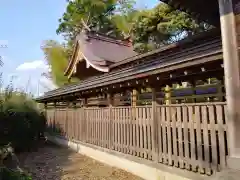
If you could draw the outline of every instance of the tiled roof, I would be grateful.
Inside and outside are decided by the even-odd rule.
[[[138,53],[134,52],[133,47],[126,42],[120,41],[122,40],[117,40],[111,37],[101,34],[93,32],[82,32],[77,36],[77,40],[80,46],[81,50],[85,56],[88,56],[88,60],[98,63],[100,61],[115,63],[127,58],[134,56]]]
[[[70,77],[71,75],[71,70],[76,64],[77,59],[78,58],[78,53],[81,53],[82,58],[85,59],[87,66],[88,67],[92,66],[95,69],[101,72],[108,72],[109,70],[109,66],[124,59],[132,57],[137,55],[137,54],[133,49],[132,45],[129,42],[121,40],[118,40],[112,37],[105,35],[99,33],[86,31],[82,31],[76,38],[73,55],[69,62],[67,69],[66,69],[64,74],[68,76],[70,72]]]

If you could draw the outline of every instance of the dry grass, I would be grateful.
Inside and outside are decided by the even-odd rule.
[[[141,178],[135,176],[129,173],[122,170],[105,165],[88,157],[82,155],[74,152],[66,148],[63,148],[52,144],[48,144],[41,147],[35,152],[26,153],[19,155],[19,157],[22,167],[27,171],[32,174],[34,180],[130,180],[128,179],[135,180],[141,180]]]

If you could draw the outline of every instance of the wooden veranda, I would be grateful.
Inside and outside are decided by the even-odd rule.
[[[219,0],[220,14],[222,18],[219,24],[219,14],[214,13],[209,20],[217,27],[210,31],[154,51],[127,58],[121,61],[110,64],[107,68],[108,72],[89,77],[77,84],[71,85],[48,92],[44,96],[37,99],[40,103],[45,103],[46,115],[48,122],[49,129],[57,135],[64,136],[69,139],[95,145],[102,148],[106,148],[110,151],[116,151],[146,160],[156,164],[160,163],[195,172],[209,175],[235,165],[232,161],[228,161],[238,154],[237,130],[238,124],[238,116],[231,116],[237,114],[239,87],[239,63],[236,24],[228,24],[224,13],[227,8],[231,10],[226,16],[230,19],[234,17],[232,2],[223,3]],[[172,5],[176,2],[181,2],[174,7],[195,7],[186,1],[175,0],[167,1]],[[234,32],[232,36],[226,35],[229,31]],[[236,65],[229,64],[230,58]],[[219,10],[213,3],[214,11]],[[206,15],[211,15],[211,8]],[[189,11],[193,9],[181,8]],[[221,24],[221,33],[218,25]],[[203,19],[204,16],[197,16]]]

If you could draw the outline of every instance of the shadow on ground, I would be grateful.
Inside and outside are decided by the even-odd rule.
[[[32,175],[34,180],[94,180],[103,180],[101,179],[110,180],[129,180],[127,179],[136,180],[140,180],[141,178],[135,176],[129,173],[103,164],[90,158],[77,153],[67,148],[59,146],[49,142],[45,142],[40,144],[38,148],[34,151],[26,153],[22,153],[18,155],[21,165],[21,167]]]

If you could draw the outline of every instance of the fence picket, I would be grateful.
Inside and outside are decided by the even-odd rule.
[[[189,150],[189,140],[188,131],[189,133],[188,129],[189,131],[188,126],[188,117],[187,106],[183,106],[182,108],[183,122],[183,126],[184,134],[183,132],[184,138],[183,137],[184,141],[184,154],[186,159],[190,159]],[[184,164],[185,162],[185,168],[189,170],[190,169],[190,165],[189,163],[185,161]]]
[[[225,147],[225,140],[224,131],[218,130],[218,136],[219,152],[219,157],[220,165],[219,170],[223,169],[224,167],[225,169],[226,164],[226,160],[225,156],[226,158]],[[223,114],[225,107],[226,106],[217,105],[216,108],[216,113],[217,117],[216,119],[219,126],[223,125]]]
[[[166,113],[165,109],[166,111],[165,107],[161,107],[161,113],[162,123],[162,127],[163,143],[163,157],[164,155],[163,159],[164,157],[163,161],[166,165],[168,160],[167,157],[167,144],[166,129]]]
[[[141,108],[143,107],[139,108],[139,118],[138,116],[139,122],[138,120],[139,123],[140,137],[139,141],[140,139],[140,148],[141,150],[140,157],[144,157],[144,153],[143,138],[143,126],[142,128],[143,120],[143,108]]]
[[[162,128],[162,122],[161,107],[159,106],[157,106],[157,114],[158,120],[157,118],[158,122],[158,129],[157,133],[158,139],[157,137],[158,141],[158,155],[159,157],[158,162],[162,163],[163,161],[163,143]]]
[[[179,157],[179,162],[180,168],[184,168],[183,147],[183,138],[182,123],[182,109],[181,107],[177,107],[177,113],[178,129],[178,141]]]
[[[147,138],[148,134],[147,136],[147,125],[148,121],[147,123],[148,119],[147,120],[148,116],[147,118],[148,112],[147,114],[146,109],[144,109],[143,114],[143,120],[142,124],[143,128],[143,141],[144,153],[144,157],[146,160],[148,156],[148,152],[149,148],[148,150]]]
[[[196,146],[195,131],[194,124],[196,123],[195,121],[195,117],[193,113],[193,108],[194,107],[190,106],[188,108],[188,113],[190,128],[190,149],[191,159],[192,161],[190,162],[195,162],[191,164],[192,171],[196,172],[197,170],[196,164],[195,163],[197,159],[196,158]]]
[[[177,129],[176,124],[176,119],[177,111],[175,107],[169,107],[171,108],[171,112],[170,116],[171,114],[172,128],[172,134],[173,142],[172,140],[173,152],[173,162],[175,167],[178,167],[177,151],[177,134],[176,127]]]
[[[217,154],[218,156],[217,149],[217,141],[216,137],[215,122],[215,110],[213,106],[208,106],[208,110],[211,130],[210,134],[211,142],[211,168],[216,171],[218,167],[218,161]]]
[[[207,106],[201,106],[202,115],[203,131],[204,151],[204,157],[203,162],[204,160],[204,165],[206,173],[210,175],[211,174],[210,163],[209,142],[208,123]]]
[[[171,165],[173,164],[172,155],[172,142],[171,127],[171,113],[170,108],[168,105],[166,108],[166,117],[167,133],[167,142],[168,148],[167,146],[168,152],[168,164]]]
[[[133,147],[134,147],[133,142],[133,127],[132,112],[132,108],[129,108],[129,118],[130,132],[129,130],[130,134],[130,153],[132,156],[134,152]]]
[[[146,122],[147,126],[147,131],[148,135],[147,133],[148,140],[147,138],[148,144],[148,159],[151,160],[152,160],[152,143],[151,139],[152,141],[151,135],[152,137],[151,128],[151,124],[152,118],[151,114],[152,114],[151,108],[147,107],[146,109],[147,113],[147,124]]]

